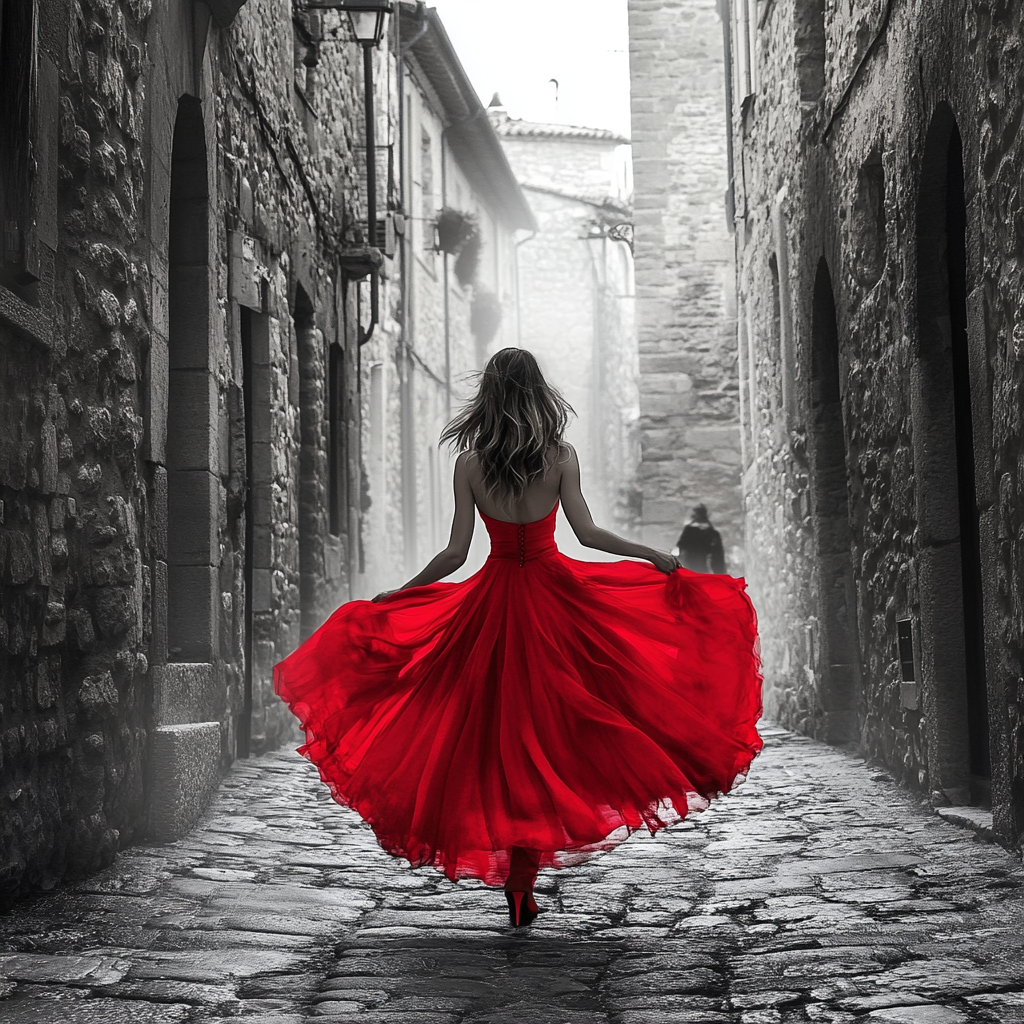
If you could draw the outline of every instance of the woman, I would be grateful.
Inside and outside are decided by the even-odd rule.
[[[569,865],[645,826],[653,833],[731,787],[760,749],[761,680],[754,611],[739,579],[690,573],[670,554],[619,537],[595,526],[580,488],[578,457],[562,438],[571,408],[544,379],[532,354],[512,347],[496,353],[483,372],[477,396],[441,435],[460,450],[454,473],[455,510],[449,545],[401,589],[340,607],[306,643],[275,668],[275,689],[299,718],[308,740],[300,751],[315,764],[338,802],[356,809],[372,826],[383,849],[416,865],[434,865],[454,881],[468,875],[505,888],[512,925],[527,925],[539,911],[532,892],[539,869]],[[559,504],[582,545],[648,562],[579,562],[560,555],[552,538]],[[491,538],[491,551],[484,568],[463,583],[438,583],[465,563],[478,509]]]

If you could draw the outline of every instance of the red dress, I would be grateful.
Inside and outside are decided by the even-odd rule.
[[[372,827],[383,849],[416,865],[434,865],[452,879],[471,876],[499,886],[506,880],[512,848],[528,851],[534,865],[561,867],[614,845],[643,825],[653,832],[730,789],[763,745],[755,727],[761,713],[761,678],[755,613],[741,579],[677,570],[667,577],[646,562],[582,562],[562,556],[553,541],[557,507],[544,519],[520,525],[484,517],[492,548],[483,569],[462,583],[442,582],[401,591],[379,603],[358,600],[343,605],[297,650],[274,668],[275,689],[298,717],[307,737],[299,751],[314,763],[337,802],[355,809]]]

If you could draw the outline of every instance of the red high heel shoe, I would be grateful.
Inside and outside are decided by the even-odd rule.
[[[536,904],[531,893],[516,891],[505,891],[509,910],[510,924],[514,927],[524,927],[532,923],[539,913],[539,909],[535,909],[531,909],[530,903],[536,908]]]

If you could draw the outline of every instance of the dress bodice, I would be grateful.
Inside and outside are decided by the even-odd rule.
[[[541,519],[526,523],[515,523],[494,519],[480,512],[491,541],[490,558],[514,560],[523,566],[528,562],[557,552],[554,536],[555,522],[559,504],[557,500],[550,513]]]

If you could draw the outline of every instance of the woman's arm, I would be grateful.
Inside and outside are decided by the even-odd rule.
[[[469,453],[462,453],[456,461],[454,473],[454,486],[455,508],[450,537],[447,547],[440,552],[415,576],[397,590],[401,590],[434,583],[459,569],[466,561],[475,526],[475,506],[466,465]],[[373,600],[378,601],[397,591],[388,591],[376,596]]]
[[[653,563],[656,568],[665,573],[669,573],[680,567],[678,560],[669,553],[627,540],[595,525],[581,489],[579,463],[575,450],[566,443],[570,458],[563,462],[560,483],[560,499],[563,510],[577,538],[584,546],[614,554],[645,559]]]

